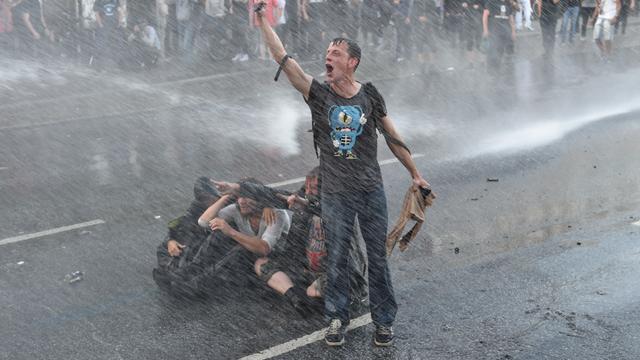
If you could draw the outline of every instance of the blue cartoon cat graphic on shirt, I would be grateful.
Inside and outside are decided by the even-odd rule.
[[[347,159],[357,159],[357,155],[353,154],[352,150],[355,145],[358,136],[362,133],[367,120],[363,113],[361,106],[332,106],[329,112],[329,123],[332,130],[330,134],[333,145],[335,149],[334,156],[341,157],[343,156]]]

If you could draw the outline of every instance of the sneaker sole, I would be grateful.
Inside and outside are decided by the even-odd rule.
[[[384,343],[378,342],[378,341],[374,339],[374,343],[376,346],[383,347],[388,347],[392,345],[393,345],[393,340],[389,342]]]
[[[345,340],[343,339],[339,342],[331,342],[325,339],[325,343],[329,346],[335,347],[340,346],[344,344]]]

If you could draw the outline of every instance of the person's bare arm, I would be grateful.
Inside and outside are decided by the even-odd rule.
[[[224,219],[218,218],[211,220],[210,226],[213,231],[218,230],[230,237],[246,249],[254,253],[265,257],[271,251],[269,244],[265,241],[257,237],[244,234],[232,228]]]
[[[283,70],[293,87],[297,90],[307,99],[309,94],[313,77],[305,73],[298,63],[298,62],[290,58],[285,63],[283,66]],[[257,17],[264,40],[274,60],[279,64],[287,53],[281,41],[268,22],[269,21],[264,21],[264,9],[263,11],[258,12]],[[260,2],[259,4],[264,4],[264,2]]]
[[[36,30],[33,25],[31,21],[30,14],[28,13],[24,13],[20,16],[23,22],[31,34],[33,38],[37,40],[41,38],[41,36]]]
[[[511,30],[511,36],[513,41],[515,42],[516,38],[516,31],[515,24],[515,20],[513,15],[511,15],[510,14],[509,19]]]
[[[412,178],[413,183],[415,190],[419,187],[429,188],[430,187],[429,183],[425,180],[417,169],[409,151],[404,147],[398,144],[387,141],[388,146],[394,155],[404,166],[409,172]],[[383,116],[382,121],[384,129],[390,137],[402,141],[394,126],[392,121],[389,116]]]
[[[483,37],[487,37],[489,35],[488,26],[489,9],[484,9],[483,14],[482,20],[483,30]]]
[[[95,14],[96,22],[99,28],[102,28],[104,26],[100,12],[95,12]]]
[[[218,199],[215,203],[205,210],[198,220],[198,224],[202,227],[209,227],[209,222],[217,216],[220,210],[226,206],[230,198],[230,195],[224,195]]]

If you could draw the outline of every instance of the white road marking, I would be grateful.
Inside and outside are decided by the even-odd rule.
[[[324,338],[325,329],[321,329],[308,335],[290,341],[270,348],[248,356],[244,357],[238,360],[261,360],[268,359],[287,353],[296,349],[318,341]],[[364,326],[372,322],[370,312],[355,319],[351,320],[350,324],[347,328],[348,331]]]
[[[61,227],[47,230],[35,233],[28,234],[7,238],[0,240],[0,246],[8,244],[45,236],[73,230],[105,223],[105,221],[100,219],[90,221]]]
[[[300,178],[296,178],[280,182],[273,183],[269,184],[266,185],[269,187],[280,187],[294,184],[303,182],[305,181],[305,177],[298,177]],[[379,164],[382,166],[390,164],[398,163],[400,161],[396,158],[390,158],[392,159],[388,159],[380,161]],[[412,158],[418,158],[426,156],[423,154],[414,154],[413,153]]]
[[[6,167],[0,167],[0,172],[2,170],[6,170],[10,168]]]

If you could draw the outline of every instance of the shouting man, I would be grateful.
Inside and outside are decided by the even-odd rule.
[[[418,171],[408,150],[399,137],[387,113],[384,100],[375,87],[369,83],[363,84],[357,81],[354,74],[361,60],[361,50],[357,43],[344,37],[331,40],[325,56],[326,82],[322,83],[305,73],[298,63],[288,56],[280,40],[264,18],[264,8],[259,6],[255,9],[265,43],[293,86],[302,94],[311,111],[315,148],[319,150],[320,166],[323,182],[321,193],[322,214],[327,244],[327,285],[325,297],[325,314],[330,323],[325,336],[326,343],[332,347],[344,344],[344,333],[349,320],[349,268],[348,264],[350,239],[357,214],[367,249],[370,305],[372,318],[375,325],[374,343],[379,346],[390,346],[393,341],[392,325],[397,311],[397,307],[386,257],[385,246],[388,219],[386,198],[380,169],[377,159],[377,129],[384,135],[391,150],[410,173],[415,189],[430,186]]]

